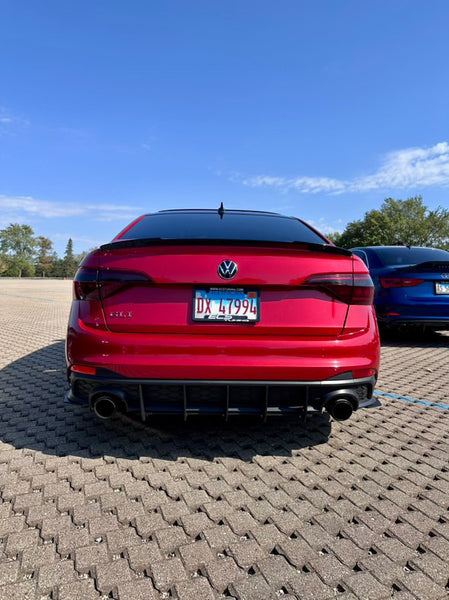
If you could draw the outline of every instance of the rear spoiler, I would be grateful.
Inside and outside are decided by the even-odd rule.
[[[449,261],[427,261],[419,264],[406,266],[402,267],[396,267],[395,271],[408,272],[417,272],[421,271],[430,272],[434,271],[441,272],[449,272]]]
[[[152,246],[177,245],[199,245],[197,246],[212,245],[241,246],[279,246],[291,248],[306,249],[314,251],[351,257],[353,252],[330,244],[318,244],[302,242],[262,241],[230,239],[177,239],[155,238],[142,238],[144,239],[120,240],[114,241],[100,246],[100,250],[107,251],[116,249],[139,248]]]

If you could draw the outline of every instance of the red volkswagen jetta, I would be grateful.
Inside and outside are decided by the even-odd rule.
[[[355,409],[370,402],[379,367],[379,338],[373,305],[373,285],[364,263],[350,252],[333,246],[327,239],[301,220],[273,213],[229,210],[171,210],[140,216],[110,242],[89,254],[83,261],[74,279],[74,298],[70,316],[66,350],[70,390],[66,397],[71,402],[88,404],[98,417],[107,419],[117,411],[139,411],[143,419],[154,414],[221,414],[225,416],[252,412],[261,415],[293,413],[304,416],[308,410],[326,410],[337,420],[347,419]]]

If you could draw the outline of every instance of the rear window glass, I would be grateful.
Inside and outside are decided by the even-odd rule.
[[[449,261],[449,252],[443,250],[430,248],[423,248],[393,247],[391,248],[379,248],[374,250],[374,251],[384,266],[414,265],[426,262],[441,261]]]
[[[221,219],[218,212],[177,212],[157,213],[146,216],[118,239],[123,240],[150,239],[175,240],[231,240],[285,242],[298,242],[320,244],[327,243],[325,239],[302,222],[292,218],[274,215],[253,213],[249,214],[227,211]]]

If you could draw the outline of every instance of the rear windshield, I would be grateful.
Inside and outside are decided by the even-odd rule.
[[[441,261],[449,261],[449,252],[444,250],[429,248],[423,248],[394,247],[390,248],[377,248],[373,250],[384,266],[414,265],[426,262]]]
[[[297,242],[319,244],[328,243],[325,239],[299,220],[288,217],[267,214],[226,212],[221,219],[218,212],[168,212],[147,215],[118,239],[123,240],[151,239],[174,240],[231,240],[293,243]]]

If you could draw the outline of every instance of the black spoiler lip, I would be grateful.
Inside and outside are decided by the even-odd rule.
[[[205,245],[238,246],[255,246],[259,247],[266,246],[282,246],[290,248],[307,249],[313,251],[323,252],[331,254],[341,255],[350,257],[354,254],[351,251],[335,246],[328,244],[318,244],[296,241],[298,242],[269,241],[226,239],[180,239],[158,238],[146,238],[140,239],[117,241],[101,245],[99,249],[103,251],[107,251],[116,249],[139,248],[150,246],[179,245],[196,245],[200,246]]]
[[[409,265],[401,266],[395,266],[396,271],[410,272],[414,271],[418,272],[423,270],[434,271],[442,271],[446,272],[449,271],[449,260],[447,261],[426,261],[426,262]]]

